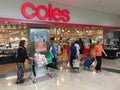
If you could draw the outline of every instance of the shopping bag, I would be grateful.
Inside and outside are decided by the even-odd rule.
[[[67,67],[70,67],[70,59],[67,64]]]
[[[46,56],[47,60],[48,63],[52,63],[53,56],[51,55],[53,54],[49,54]]]
[[[97,60],[95,59],[91,66],[95,68],[97,63]]]
[[[36,64],[40,65],[39,66],[48,64],[47,60],[45,56],[46,55],[43,55],[39,53],[35,53],[35,56],[34,54]]]
[[[79,68],[80,66],[80,60],[78,59],[74,59],[73,62],[73,67]]]
[[[48,64],[47,60],[45,56],[46,55],[41,55],[41,60],[43,64]]]

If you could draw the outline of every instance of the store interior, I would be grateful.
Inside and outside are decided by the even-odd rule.
[[[45,24],[44,28],[46,28],[50,30],[50,37],[54,37],[56,41],[60,41],[62,45],[66,45],[69,42],[74,39],[82,38],[83,42],[85,42],[89,43],[90,38],[91,40],[93,45],[96,44],[97,40],[101,40],[106,47],[104,48],[113,48],[114,45],[114,42],[119,42],[120,37],[119,35],[119,31],[108,28],[107,29],[103,27],[99,27],[81,26],[75,26],[77,27],[69,26],[47,26],[47,28]],[[33,25],[18,23],[0,23],[0,70],[10,70],[16,68],[15,60],[17,49],[19,45],[19,41],[24,39],[25,40],[27,41],[27,49],[29,49],[30,41],[30,28],[37,28],[41,29],[43,25]],[[118,49],[119,47],[119,43],[118,46],[113,49]],[[113,44],[111,44],[112,42]],[[65,56],[64,54],[63,56]]]
[[[19,46],[19,41],[23,39],[27,41],[28,40],[28,36],[29,32],[25,24],[23,25],[24,24],[10,23],[0,23],[0,70],[2,71],[7,70],[11,70],[15,68],[16,68],[16,63],[15,65],[16,59],[14,58],[16,58],[18,46]]]
[[[103,33],[104,29],[103,28],[93,27],[51,27],[50,30],[50,35],[51,37],[55,37],[55,40],[58,41],[60,40],[61,41],[65,43],[66,42],[70,42],[72,40],[76,40],[80,38],[82,38],[83,42],[89,42],[90,38],[91,39],[93,44],[95,44],[98,39],[101,40],[103,39]]]

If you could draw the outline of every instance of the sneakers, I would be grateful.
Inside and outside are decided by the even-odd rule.
[[[57,67],[55,67],[56,70],[61,70]]]
[[[24,83],[25,79],[21,79],[23,80],[18,80],[17,79],[16,84],[20,84]]]
[[[102,71],[100,70],[96,70],[96,73],[100,73]]]

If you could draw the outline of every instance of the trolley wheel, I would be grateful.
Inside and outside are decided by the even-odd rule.
[[[31,74],[29,77],[29,80],[32,80],[33,78],[33,76]]]
[[[51,73],[46,74],[51,78],[53,78],[55,76]]]
[[[48,77],[53,78],[54,76],[54,74],[50,74],[50,76]]]
[[[85,70],[86,69],[85,65],[83,69]]]
[[[33,79],[33,83],[36,83],[38,81],[35,79]]]
[[[90,70],[90,67],[88,67],[88,70]]]

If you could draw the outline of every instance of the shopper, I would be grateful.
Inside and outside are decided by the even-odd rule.
[[[73,68],[73,60],[77,58],[76,56],[77,54],[77,50],[75,45],[75,41],[73,41],[70,48],[70,65],[72,70]]]
[[[62,46],[60,42],[58,42],[57,49],[57,54],[60,55],[63,53],[62,48]]]
[[[84,48],[83,42],[81,38],[80,37],[78,42],[79,42],[80,49],[81,59],[82,57],[82,56]]]
[[[80,64],[81,66],[83,62],[83,56],[84,46],[83,42],[81,38],[80,39],[79,37],[78,42],[80,49],[79,50],[81,59],[79,60],[81,61]]]
[[[95,45],[94,49],[95,53],[95,57],[97,61],[97,65],[96,65],[95,69],[97,73],[100,72],[101,72],[101,68],[102,60],[102,51],[105,55],[106,57],[107,55],[104,50],[102,46],[102,44],[100,40],[99,42],[98,40],[97,45]]]
[[[55,64],[54,68],[58,70],[59,68],[57,66],[58,62],[57,64],[58,55],[57,57],[57,52],[55,44],[56,44],[54,40],[54,38],[53,36],[50,40],[51,43],[49,53],[50,51],[50,53],[53,57],[53,63]]]
[[[77,39],[75,42],[75,46],[77,51],[76,56],[79,60],[81,59],[80,54],[80,49],[81,49],[79,45],[79,41]]]
[[[90,51],[91,51],[90,47],[88,43],[84,43],[83,55],[84,53],[85,57],[86,58],[90,56]]]
[[[58,60],[59,61],[63,60],[62,59],[63,50],[61,42],[58,42],[57,50]]]
[[[33,59],[30,57],[28,57],[27,52],[25,47],[26,43],[26,41],[25,40],[21,40],[19,44],[19,46],[17,54],[17,65],[18,69],[17,74],[17,81],[16,82],[17,84],[24,83],[24,78],[23,80],[24,74],[24,67],[25,59]]]
[[[68,44],[66,48],[67,58],[68,62],[70,58],[70,45]]]

